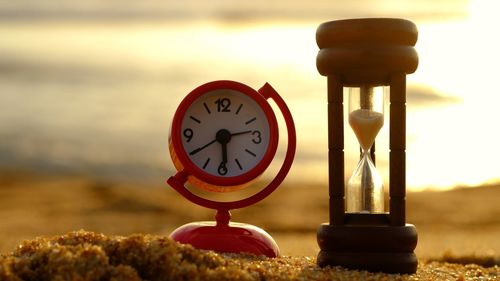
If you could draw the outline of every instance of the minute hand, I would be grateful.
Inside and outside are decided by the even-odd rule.
[[[200,147],[195,149],[188,154],[190,155],[194,155],[202,150],[206,148],[217,141],[217,139],[215,139]],[[248,131],[244,131],[231,134],[230,136],[234,136],[251,133],[252,131],[250,130],[246,130]]]
[[[245,134],[247,134],[252,132],[251,130],[247,130],[247,131],[238,132],[236,133],[232,133],[231,136],[235,136]]]
[[[210,142],[200,147],[195,149],[188,154],[190,155],[194,155],[204,149],[217,141],[216,139],[215,139]]]

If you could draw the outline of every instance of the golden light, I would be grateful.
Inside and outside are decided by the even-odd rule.
[[[496,11],[494,2],[482,1],[472,1],[470,8],[470,17],[463,21],[454,21],[443,23],[419,24],[419,40],[417,47],[420,58],[419,71],[410,77],[410,81],[428,85],[440,91],[443,96],[455,96],[461,99],[460,104],[450,104],[427,108],[412,112],[407,125],[409,134],[414,136],[408,147],[408,183],[419,189],[427,187],[446,189],[459,185],[468,185],[473,186],[500,179],[495,163],[500,153],[495,148],[500,140],[500,131],[493,129],[500,120],[495,112],[500,101],[500,93],[495,84],[498,79],[497,68],[500,62],[499,49],[499,41],[495,35],[495,26],[500,25],[500,21],[491,11]]]
[[[286,99],[295,117],[298,133],[298,156],[289,178],[298,181],[304,180],[302,171],[312,179],[322,182],[326,181],[326,156],[321,151],[327,147],[326,105],[324,101],[325,85],[323,78],[317,75],[315,57],[318,50],[314,39],[317,22],[281,22],[271,21],[247,24],[240,22],[221,22],[204,20],[197,22],[121,22],[69,23],[51,22],[34,24],[24,23],[11,23],[0,26],[1,41],[0,48],[9,57],[15,57],[44,66],[63,68],[68,65],[103,71],[121,69],[147,76],[166,77],[163,84],[157,84],[149,91],[158,91],[158,98],[163,97],[165,88],[178,95],[184,94],[181,89],[188,89],[206,81],[231,78],[256,86],[265,80],[271,82]],[[408,84],[429,86],[443,96],[459,98],[460,103],[422,104],[417,100],[408,102],[407,135],[407,182],[410,189],[422,189],[428,187],[444,189],[459,185],[474,185],[500,179],[496,164],[500,152],[495,148],[500,141],[500,132],[496,129],[499,118],[496,113],[500,98],[500,94],[497,86],[500,42],[495,29],[500,23],[496,1],[471,1],[468,18],[443,21],[418,22],[419,39],[416,47],[420,58],[418,72],[408,76]],[[358,153],[355,138],[351,136],[352,145],[346,143],[346,152],[354,159]],[[146,120],[137,121],[140,111],[126,122],[147,126]],[[387,160],[380,157],[377,162],[382,173],[386,170]],[[379,136],[383,147],[387,140],[387,132],[382,131]]]

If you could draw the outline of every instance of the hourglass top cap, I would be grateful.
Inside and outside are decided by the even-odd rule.
[[[387,18],[363,18],[359,19],[350,19],[330,21],[323,23],[318,27],[316,35],[317,43],[320,49],[344,45],[358,45],[362,44],[383,45],[392,45],[415,46],[418,36],[418,31],[416,25],[411,21],[403,19]]]
[[[324,76],[335,74],[346,77],[356,83],[360,80],[369,79],[371,83],[381,84],[385,83],[386,76],[394,72],[413,73],[418,65],[418,56],[414,48],[418,37],[418,33],[416,25],[410,21],[402,19],[386,18],[364,18],[358,19],[337,20],[323,23],[318,28],[316,34],[316,40],[320,50],[317,57],[317,69]]]

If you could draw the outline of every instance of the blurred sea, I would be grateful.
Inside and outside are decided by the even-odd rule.
[[[153,179],[164,178],[172,171],[167,146],[167,140],[171,119],[178,104],[186,94],[197,86],[209,81],[221,79],[237,80],[258,89],[265,82],[271,83],[282,95],[292,109],[299,134],[299,145],[296,162],[301,164],[298,178],[305,176],[315,180],[326,181],[326,81],[315,70],[316,47],[314,38],[315,26],[307,24],[286,25],[272,24],[268,26],[217,24],[206,22],[187,23],[174,21],[139,24],[134,22],[104,23],[82,23],[64,22],[4,24],[0,30],[3,39],[1,47],[0,103],[2,107],[0,114],[0,163],[4,166],[15,166],[48,171],[88,173],[101,176],[121,176]]]
[[[299,137],[296,159],[288,180],[297,183],[325,183],[327,170],[326,79],[318,74],[315,67],[316,52],[315,29],[320,22],[335,18],[318,11],[298,18],[301,5],[297,5],[274,18],[267,14],[248,20],[248,12],[240,13],[213,8],[218,13],[215,18],[198,17],[199,9],[191,7],[189,15],[176,13],[175,4],[173,10],[152,12],[150,8],[131,14],[125,8],[116,13],[91,13],[90,17],[70,9],[61,11],[47,10],[6,8],[0,9],[0,167],[8,169],[25,169],[46,172],[83,174],[110,179],[118,178],[161,183],[173,173],[167,142],[171,119],[178,104],[189,91],[206,82],[222,79],[236,80],[257,89],[266,82],[272,84],[288,103],[294,116]],[[408,85],[408,137],[409,185],[417,189],[433,185],[432,181],[422,181],[426,171],[418,172],[429,156],[421,155],[422,148],[429,144],[425,131],[439,131],[442,124],[433,122],[429,116],[438,116],[443,112],[460,113],[464,104],[461,96],[442,92],[419,80],[412,80],[410,74]],[[350,173],[357,160],[357,142],[349,131],[346,149],[346,174]],[[386,174],[388,160],[382,147],[377,157],[379,170]],[[271,177],[281,163],[285,143],[281,143],[277,158],[266,177]],[[379,135],[382,144],[387,143],[388,131],[384,130]],[[447,187],[458,183],[445,179],[440,185]],[[342,9],[337,16],[353,16]],[[365,11],[363,15],[377,15],[381,13]],[[422,61],[423,72],[428,64],[423,57]],[[425,120],[425,127],[418,125],[418,120]],[[196,5],[195,0],[183,5]],[[482,180],[495,178],[491,174]]]
[[[250,58],[239,59],[229,51],[244,51],[234,47],[234,43],[241,44],[238,38],[240,30],[232,26],[217,26],[210,22],[190,23],[173,21],[138,23],[133,21],[105,22],[78,22],[68,21],[30,22],[16,21],[0,25],[0,92],[0,164],[5,167],[17,167],[47,171],[86,173],[108,177],[130,177],[144,179],[163,179],[172,171],[167,146],[167,140],[171,119],[178,104],[187,93],[197,86],[211,80],[224,79],[237,80],[257,88],[268,80],[290,101],[311,103],[310,97],[294,92],[285,94],[286,88],[268,75],[280,71],[279,77],[290,75],[304,77],[293,65],[283,65],[274,61],[253,63]],[[300,77],[298,83],[290,88],[307,88]]]

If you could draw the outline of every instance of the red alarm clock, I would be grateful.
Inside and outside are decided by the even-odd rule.
[[[264,96],[246,85],[232,81],[216,81],[199,86],[187,95],[180,104],[174,116],[170,136],[170,152],[174,165],[178,171],[183,171],[188,174],[188,181],[197,187],[210,191],[227,192],[243,188],[264,172],[271,162],[276,152],[278,143],[278,126],[274,112]]]
[[[192,245],[197,248],[226,252],[246,252],[273,257],[279,255],[279,250],[272,237],[263,230],[253,225],[230,222],[230,210],[241,208],[254,204],[271,194],[285,178],[292,164],[296,147],[296,133],[291,113],[283,100],[275,90],[267,83],[257,91],[246,85],[233,81],[221,80],[204,84],[191,91],[181,102],[173,118],[169,141],[170,156],[178,173],[168,179],[168,184],[190,201],[201,206],[217,210],[216,222],[197,222],[184,225],[175,230],[171,235],[174,240]],[[213,192],[230,192],[245,188],[263,173],[273,161],[277,150],[279,137],[278,124],[273,110],[268,100],[273,99],[283,115],[287,129],[288,143],[285,158],[280,169],[273,180],[265,187],[258,192],[241,200],[220,202],[207,199],[193,193],[184,186],[188,182],[198,188]]]

